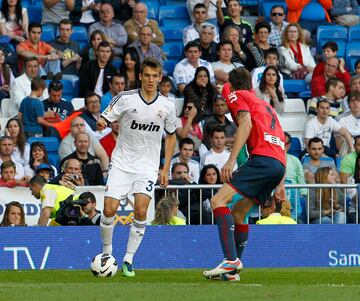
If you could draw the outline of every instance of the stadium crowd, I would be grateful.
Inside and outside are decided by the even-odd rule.
[[[347,30],[357,27],[360,41],[359,6],[358,1],[314,1],[323,11],[326,18],[311,27],[301,17],[302,10],[290,0],[272,6],[266,15],[259,15],[238,0],[200,0],[174,1],[179,7],[189,10],[186,18],[168,25],[160,18],[159,7],[166,7],[166,1],[108,0],[46,0],[40,1],[2,0],[0,15],[0,85],[1,117],[6,125],[0,139],[1,187],[27,186],[34,176],[40,175],[50,184],[59,184],[72,190],[79,186],[104,185],[111,157],[119,132],[119,122],[115,122],[102,132],[97,131],[96,120],[119,92],[140,88],[140,65],[145,58],[155,57],[165,69],[158,91],[175,104],[178,116],[176,133],[178,140],[176,153],[171,163],[170,183],[175,185],[220,184],[222,180],[219,172],[227,160],[234,141],[236,126],[227,113],[227,106],[222,94],[222,87],[228,80],[228,73],[235,68],[244,67],[251,72],[254,93],[274,107],[285,129],[291,128],[286,122],[288,99],[294,98],[303,105],[306,122],[303,129],[286,134],[285,149],[287,153],[286,183],[351,184],[360,182],[360,52],[350,61],[343,51],[345,46],[335,39],[319,42],[317,29],[319,25],[342,26]],[[306,223],[308,211],[310,223],[359,223],[357,193],[349,190],[312,188],[299,190],[287,189],[287,195],[292,209],[284,211],[299,223]],[[159,202],[163,192],[156,193],[157,211],[155,223],[185,224],[174,215],[177,207],[182,218],[191,218],[191,224],[212,223],[209,200],[217,189],[204,189],[201,194],[197,189],[173,193],[176,198],[166,198]],[[24,224],[22,207],[11,203],[6,214],[13,214],[17,224]],[[237,166],[243,164],[247,158],[247,151],[245,147],[238,155]],[[58,153],[50,156],[48,149],[50,143],[59,144]],[[41,19],[28,9],[34,7],[41,2]],[[293,91],[290,84],[300,82],[306,87],[300,91]],[[249,222],[254,222],[260,217],[256,208],[249,218]],[[182,35],[178,41],[170,32],[177,32],[182,25]],[[270,214],[280,214],[280,209],[271,205]],[[3,225],[15,223],[4,217]]]

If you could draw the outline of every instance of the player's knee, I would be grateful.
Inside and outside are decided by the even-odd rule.
[[[242,224],[244,221],[246,215],[242,214],[244,213],[234,212],[232,211],[233,218],[236,224]]]
[[[105,207],[103,211],[103,214],[107,217],[113,217],[116,213],[116,208],[115,210],[111,207]]]
[[[211,201],[211,205],[213,210],[219,207],[220,207],[224,206],[223,201],[215,196],[213,197],[212,197]]]
[[[134,218],[138,220],[146,220],[147,214],[147,209],[145,208],[138,208],[134,210]]]

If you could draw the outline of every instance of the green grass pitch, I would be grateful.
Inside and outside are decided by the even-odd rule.
[[[0,271],[0,301],[40,301],[44,300],[49,301],[101,301],[114,300],[135,301],[152,300],[158,301],[197,300],[201,301],[218,300],[239,300],[259,300],[286,300],[317,301],[321,300],[332,301],[338,300],[345,301],[350,301],[360,300],[360,270],[357,266],[352,268],[301,268],[273,269],[245,269],[241,274],[241,282],[227,282],[203,279],[201,270],[137,270],[136,278],[123,278],[120,272],[113,278],[96,278],[88,271],[45,270],[41,271]]]

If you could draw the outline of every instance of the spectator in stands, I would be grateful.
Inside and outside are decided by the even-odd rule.
[[[18,113],[20,106],[22,100],[26,97],[30,95],[31,91],[31,81],[38,76],[39,68],[39,63],[37,57],[28,57],[30,58],[25,58],[24,63],[24,68],[25,72],[14,80],[10,88],[10,97],[11,101],[9,105],[8,112],[10,116],[14,116]],[[47,88],[40,99],[44,99],[48,97],[48,93]]]
[[[219,170],[223,167],[229,158],[230,152],[226,149],[225,144],[225,132],[224,128],[220,126],[217,126],[213,128],[211,135],[211,145],[212,145],[211,149],[200,158],[200,170],[206,165],[210,164],[214,164]],[[237,164],[234,165],[234,172],[237,168]]]
[[[175,100],[175,96],[171,91],[174,89],[172,81],[169,76],[162,76],[162,78],[159,85],[159,90],[162,95],[167,97],[169,100],[175,104],[176,98]]]
[[[357,160],[357,158],[360,153],[360,136],[355,136],[354,139],[355,143],[354,144],[355,150],[347,155],[341,160],[340,169],[340,180],[342,184],[347,184],[350,177],[354,177],[355,175],[355,168]]]
[[[112,76],[117,73],[115,67],[111,63],[111,47],[109,43],[105,41],[101,41],[99,45],[97,51],[97,59],[86,62],[80,70],[79,78],[80,82],[80,97],[85,97],[89,94],[94,92],[100,96],[100,97],[104,94],[109,90],[109,83]]]
[[[186,137],[186,138],[181,139],[179,143],[179,152],[178,156],[173,157],[170,163],[171,166],[170,169],[171,170],[172,165],[179,162],[185,163],[188,165],[189,169],[189,174],[188,174],[191,181],[191,182],[198,183],[199,179],[200,167],[199,162],[195,161],[197,160],[192,159],[192,157],[194,153],[194,148],[195,144],[193,140],[190,138]]]
[[[231,61],[233,56],[233,43],[227,40],[224,40],[217,44],[217,52],[219,57],[218,61],[212,63],[212,67],[214,71],[216,82],[218,85],[222,85],[228,81],[229,77],[229,72],[234,69],[239,67],[243,67],[245,66],[241,63],[237,62],[233,62]]]
[[[111,0],[111,2],[113,6],[115,14],[115,19],[120,21],[122,24],[129,20],[132,17],[133,13],[133,9],[136,3],[140,1],[136,0]]]
[[[10,87],[14,80],[15,79],[13,74],[10,68],[5,62],[5,55],[4,51],[0,49],[0,103],[3,98],[9,98],[10,96],[9,91],[10,93]]]
[[[290,211],[291,209],[289,201],[285,199],[281,200],[277,200],[273,197],[270,203],[269,201],[269,204],[265,204],[261,209],[262,213],[262,217],[260,220],[256,221],[256,224],[264,225],[275,224],[297,224],[297,223],[292,217],[291,219]]]
[[[69,17],[69,12],[73,10],[74,6],[74,0],[43,0],[42,15],[42,24],[49,24],[54,26],[54,30],[58,26],[59,22],[63,19],[68,19]]]
[[[199,224],[199,199],[198,194],[195,190],[191,189],[190,190],[186,189],[180,189],[176,192],[170,191],[170,195],[177,196],[179,201],[179,209],[187,218],[189,224]],[[180,162],[172,164],[171,175],[171,179],[168,184],[179,185],[186,185],[193,184],[189,176],[189,166],[185,163]],[[190,208],[189,208],[188,203],[189,204],[188,200],[190,200]],[[190,211],[190,217],[188,214],[188,208]]]
[[[60,160],[64,159],[67,156],[76,150],[74,142],[76,134],[83,132],[87,132],[90,136],[90,142],[89,153],[93,156],[99,157],[104,172],[108,169],[109,159],[104,149],[93,133],[90,128],[86,129],[86,124],[83,118],[79,117],[75,117],[71,122],[70,133],[61,141],[59,149],[59,154]]]
[[[182,94],[185,88],[186,84],[187,84],[194,79],[195,72],[198,67],[203,66],[207,68],[209,72],[210,76],[210,82],[213,83],[215,82],[214,73],[210,63],[201,59],[200,58],[201,54],[200,45],[193,41],[188,43],[185,47],[185,56],[187,56],[176,65],[173,74],[175,82],[180,93]]]
[[[116,145],[116,143],[119,131],[119,122],[117,121],[110,123],[111,132],[102,138],[100,141],[101,144],[105,150],[110,160],[113,151]]]
[[[121,56],[123,52],[123,46],[126,45],[128,37],[126,32],[124,26],[119,23],[114,22],[113,17],[114,19],[114,11],[112,5],[109,3],[102,3],[100,9],[100,21],[93,24],[89,27],[89,36],[95,30],[101,30],[107,37],[107,41],[113,49],[116,56]]]
[[[92,94],[88,94],[85,98],[85,108],[84,112],[80,115],[90,127],[93,132],[97,131],[96,127],[96,123],[97,119],[101,116],[100,107],[101,100],[100,96],[95,93],[90,93]]]
[[[11,44],[0,42],[0,49],[3,53],[4,54],[5,62],[11,69],[15,77],[18,73],[17,64],[17,55],[14,49],[11,45]]]
[[[276,45],[276,47],[278,47],[282,45],[282,36],[285,29],[289,23],[285,21],[285,17],[286,17],[284,6],[275,4],[271,9],[270,12],[270,20],[271,18],[270,26],[271,28],[270,33],[268,39],[268,43]]]
[[[125,78],[125,91],[140,88],[140,80],[139,76],[140,72],[140,61],[138,53],[135,48],[131,47],[129,47],[124,51],[123,58],[123,62],[121,65],[120,70],[120,74],[122,74]]]
[[[229,120],[226,115],[228,108],[225,99],[220,96],[218,96],[215,101],[213,105],[213,114],[207,118],[206,118],[203,126],[204,132],[203,142],[200,147],[199,152],[200,156],[207,152],[211,147],[211,139],[210,134],[208,139],[205,137],[207,132],[211,133],[212,129],[216,126],[222,126],[225,131],[225,144],[228,149],[231,149],[234,142],[234,136],[236,132],[236,127],[233,121]]]
[[[278,46],[277,45],[268,43],[268,38],[270,34],[271,30],[269,23],[265,22],[260,22],[255,25],[255,41],[249,45],[249,48],[255,60],[256,64],[257,67],[264,66],[265,64],[264,55],[265,51],[269,50],[271,48],[275,48],[275,50]]]
[[[33,173],[31,176],[34,176],[39,166],[42,165],[46,164],[48,166],[42,166],[45,167],[50,167],[51,174],[55,176],[57,175],[57,168],[53,165],[50,164],[47,151],[44,144],[41,142],[36,142],[38,141],[31,143],[30,150],[30,154],[29,165]]]
[[[84,176],[85,185],[104,185],[101,163],[99,159],[89,153],[90,142],[90,138],[89,134],[84,132],[76,134],[74,143],[76,148],[76,150],[72,153],[63,159],[60,165],[61,167],[64,162],[70,159],[74,159],[74,158],[79,160],[81,164],[82,172],[83,178]]]
[[[321,223],[322,224],[346,224],[346,217],[343,211],[344,211],[344,193],[340,189],[320,188],[314,188],[310,190],[310,194],[309,213],[310,223],[315,224]],[[315,178],[315,184],[336,184],[336,175],[331,167],[321,167],[316,171]]]
[[[183,29],[183,40],[184,46],[189,42],[198,39],[200,30],[207,18],[207,11],[206,7],[204,3],[198,3],[194,6],[193,10],[193,14],[194,20],[192,24],[188,26]],[[214,34],[213,41],[215,42],[219,42],[219,36],[215,27],[214,28]]]
[[[350,91],[353,92],[359,92],[360,94],[360,74],[356,74],[352,76],[350,80]],[[349,107],[348,101],[348,97],[345,97],[342,102],[342,107],[343,107],[345,112],[350,110]]]
[[[141,63],[145,58],[150,57],[157,59],[160,63],[162,66],[163,64],[162,52],[160,48],[160,47],[155,44],[152,42],[153,38],[153,32],[152,28],[148,25],[145,25],[140,28],[139,33],[139,38],[129,45],[129,47],[134,47],[137,51],[139,56],[140,62]]]
[[[81,206],[80,211],[81,218],[78,224],[76,225],[85,226],[92,226],[96,225],[98,226],[100,225],[100,221],[101,213],[100,211],[96,209],[96,199],[95,195],[91,192],[87,191],[88,192],[84,192],[79,195],[78,199],[84,200],[87,204],[83,206]]]
[[[237,62],[242,64],[250,71],[257,66],[254,58],[252,54],[247,45],[243,42],[242,41],[242,33],[238,27],[234,25],[229,25],[224,31],[223,33],[222,40],[226,40],[230,41],[233,45],[233,53],[232,62]]]
[[[147,18],[147,7],[145,3],[138,3],[134,5],[133,14],[133,18],[126,21],[124,25],[128,36],[128,42],[129,44],[139,39],[140,34],[140,30],[143,26],[147,25],[152,28],[152,33],[153,37],[152,42],[159,47],[164,44],[164,36],[160,29],[156,20],[150,19]]]
[[[119,74],[114,74],[111,79],[109,83],[109,91],[106,93],[101,97],[100,112],[103,112],[111,102],[112,98],[119,94],[120,92],[124,91],[125,87],[125,78],[123,75]]]
[[[316,116],[316,108],[317,102],[321,99],[327,100],[330,104],[330,111],[329,116],[335,118],[342,114],[344,110],[341,103],[342,98],[345,96],[345,85],[340,79],[336,78],[329,78],[326,83],[325,90],[325,95],[319,97],[315,97],[310,100],[308,100],[307,105],[308,109],[308,113],[311,117]]]
[[[61,172],[49,182],[52,184],[56,184],[59,185],[59,184],[74,190],[76,189],[76,186],[84,186],[85,184],[85,180],[82,171],[81,163],[78,159],[74,158],[70,158],[69,160],[64,161],[62,165]]]
[[[47,117],[45,114],[45,120],[51,123],[60,121],[65,119],[70,116],[74,109],[72,103],[62,98],[63,85],[61,81],[51,81],[48,88],[49,97],[43,101],[44,111],[54,113],[51,115],[47,114]]]
[[[358,59],[354,64],[354,75],[356,74],[360,74],[360,59]]]
[[[22,123],[16,118],[12,118],[8,120],[6,126],[6,130],[13,142],[14,150],[12,154],[12,161],[20,163],[24,167],[25,171],[29,168],[30,148],[29,144],[26,141],[26,137],[24,132]]]
[[[48,79],[53,79],[55,73],[56,79],[61,79],[61,68],[60,59],[63,55],[61,51],[55,49],[49,44],[45,42],[40,40],[42,32],[42,25],[39,23],[29,23],[29,39],[18,44],[16,48],[17,53],[19,58],[19,71],[22,71],[23,66],[25,58],[33,57],[37,58],[40,64],[39,68],[40,76],[44,76]]]
[[[7,36],[16,43],[25,41],[28,36],[28,31],[29,19],[28,15],[27,8],[23,7],[22,6],[21,0],[3,0],[0,13],[0,35]]]
[[[285,95],[284,91],[280,87],[280,76],[278,71],[276,67],[272,66],[268,66],[264,71],[259,86],[255,90],[256,96],[261,99],[269,103],[275,109],[278,114],[283,114],[284,112],[285,103],[284,98],[285,100]]]
[[[43,105],[39,97],[41,97],[46,87],[45,80],[38,78],[34,78],[31,83],[31,94],[27,97],[22,100],[19,110],[18,116],[19,120],[23,123],[25,135],[27,138],[32,137],[43,137],[43,126],[47,127],[52,125],[44,119],[45,113]]]
[[[97,49],[99,44],[103,41],[107,41],[107,38],[105,34],[100,30],[94,30],[90,35],[90,44],[82,50],[80,55],[82,59],[81,62],[81,66],[85,65],[85,63],[91,60],[95,60],[97,56]]]
[[[264,52],[264,54],[265,66],[258,67],[252,70],[252,83],[253,89],[257,88],[263,75],[264,70],[269,66],[274,66],[278,68],[279,70],[279,54],[277,50],[278,49],[271,48]],[[280,79],[280,83],[279,87],[283,92],[284,90],[283,79],[283,75],[279,72]]]
[[[69,18],[74,24],[75,25],[85,26],[87,28],[93,23],[98,20],[98,16],[101,4],[96,0],[74,0],[74,4],[73,8],[70,12]]]
[[[312,55],[309,47],[304,42],[304,34],[302,29],[299,24],[295,23],[291,23],[284,29],[282,45],[279,49],[280,54],[282,55],[285,61],[285,66],[282,70],[283,73],[288,75],[289,78],[298,79],[304,79],[308,83],[310,83],[312,76],[313,71],[316,65],[315,61]]]
[[[155,219],[150,223],[153,225],[176,225],[174,226],[182,225],[186,225],[186,221],[184,219],[177,216],[178,211],[178,207],[180,203],[178,199],[174,197],[170,196],[166,196],[168,197],[164,197],[157,203],[155,211]]]
[[[296,184],[305,184],[304,170],[299,159],[292,155],[288,153],[291,147],[291,135],[285,131],[285,140],[286,162],[286,172],[285,183]],[[287,198],[290,202],[291,206],[291,215],[293,219],[294,219],[299,223],[305,223],[301,216],[302,216],[302,209],[301,205],[300,198],[306,196],[308,190],[304,189],[286,189],[286,194]]]
[[[333,160],[327,160],[330,158],[325,155],[325,150],[322,138],[314,137],[308,140],[307,147],[307,151],[309,154],[310,160],[305,161],[302,165],[304,172],[306,183],[311,183],[311,184],[315,183],[315,174],[319,167],[330,167],[336,170],[335,164]],[[323,160],[320,158],[328,158],[328,159]]]
[[[52,165],[45,163],[41,163],[35,170],[35,175],[37,175],[42,176],[48,183],[54,176],[54,170]]]
[[[330,148],[330,144],[331,136],[335,133],[340,134],[345,140],[348,145],[350,150],[353,151],[354,149],[352,138],[350,134],[347,129],[343,127],[335,120],[329,116],[330,110],[330,104],[327,100],[323,99],[317,102],[317,116],[311,119],[306,123],[304,135],[305,143],[307,145],[310,138],[317,137],[322,139],[325,149],[325,154],[326,154],[334,158],[336,150]]]
[[[352,136],[352,137],[359,136],[360,134],[360,92],[350,92],[349,96],[348,97],[348,101],[350,109],[351,110],[341,115],[336,119],[339,123],[342,126],[347,129]],[[345,155],[349,152],[347,147],[343,147],[343,149],[339,149],[339,154],[341,155]],[[346,144],[342,142],[344,141],[339,141],[338,144],[344,146],[346,146]],[[340,137],[337,139],[341,139]]]
[[[24,178],[25,174],[25,169],[23,165],[15,160],[12,159],[14,150],[13,142],[10,136],[4,136],[0,138],[0,164],[7,161],[11,161],[14,162],[15,166],[16,173],[15,175],[15,179],[19,180]],[[30,174],[29,169],[26,170],[28,177]]]
[[[217,24],[217,6],[215,0],[214,2],[206,0],[187,0],[186,2],[186,6],[188,10],[189,16],[192,22],[196,21],[194,19],[193,10],[196,4],[200,3],[204,3],[207,13],[207,21],[215,25]],[[222,9],[226,10],[226,1],[220,0]]]
[[[79,68],[81,64],[80,47],[77,41],[71,40],[71,36],[73,32],[73,26],[72,22],[68,19],[64,19],[60,21],[59,28],[59,37],[55,40],[49,43],[53,48],[58,50],[62,52],[61,61],[61,70],[62,74],[67,76],[63,76],[64,79],[76,80]]]
[[[17,181],[15,177],[16,175],[16,166],[14,162],[10,160],[11,161],[5,161],[1,163],[0,171],[1,169],[0,187],[2,187],[13,188],[19,186],[27,186],[27,181],[25,177],[23,177],[18,180]]]
[[[216,91],[214,87],[210,81],[210,73],[206,67],[198,67],[195,72],[194,79],[189,83],[186,86],[183,93],[185,102],[191,102],[196,103],[201,110],[202,118],[211,114],[213,104],[216,98]]]
[[[359,223],[360,221],[358,200],[358,189],[348,189],[346,190],[347,194],[347,197],[351,198],[350,203],[349,201],[348,216],[348,223]],[[355,184],[359,185],[360,183],[360,155],[356,155],[355,162],[354,175],[349,177],[346,184]]]
[[[339,59],[335,57],[330,57],[326,59],[323,73],[313,77],[311,83],[311,93],[313,97],[325,95],[326,91],[326,81],[330,78],[336,77],[340,79],[345,84],[345,88],[348,93],[349,89],[349,84],[351,76],[347,70],[346,72],[344,61]]]
[[[332,7],[330,11],[331,14],[337,24],[347,26],[353,26],[359,24],[360,21],[359,16],[360,11],[359,8],[359,3],[355,0],[334,0],[332,4]]]
[[[20,203],[16,201],[12,201],[12,202],[7,203],[2,222],[1,221],[0,226],[26,226],[25,219],[25,215],[23,207]]]
[[[200,123],[201,119],[201,110],[197,103],[190,101],[184,103],[181,115],[177,119],[177,124],[176,133],[178,139],[183,139],[187,137],[191,138],[195,144],[194,149],[195,153],[199,151],[199,147],[203,138],[203,133],[202,124]]]
[[[215,26],[209,23],[203,23],[200,27],[199,36],[200,37],[194,40],[194,41],[198,43],[200,46],[201,55],[200,58],[211,63],[216,61],[217,59],[217,44],[214,40],[215,36]]]
[[[229,15],[224,17],[222,9],[222,1],[217,1],[217,18],[221,33],[223,33],[226,27],[230,25],[236,26],[242,34],[241,38],[241,42],[247,44],[253,41],[253,34],[251,24],[241,18],[241,12],[243,7],[240,4],[238,0],[228,0],[227,3],[228,13]]]

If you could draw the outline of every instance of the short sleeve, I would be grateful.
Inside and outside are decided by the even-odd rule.
[[[331,118],[332,126],[333,130],[336,132],[338,132],[342,127],[342,125],[337,121]]]
[[[309,139],[313,138],[315,135],[315,131],[313,129],[313,123],[311,118],[306,124],[304,134],[304,138]]]
[[[37,117],[43,117],[44,115],[44,109],[43,105],[41,101],[37,101],[36,104],[35,108],[35,112]]]
[[[42,208],[49,207],[53,208],[55,207],[55,203],[57,198],[57,194],[55,190],[45,190],[42,194],[41,201],[42,199]]]
[[[248,112],[250,111],[249,107],[246,101],[245,100],[247,96],[251,96],[246,93],[246,94],[241,91],[237,91],[234,93],[232,93],[227,96],[226,101],[227,105],[233,116],[237,116],[237,114],[239,111],[243,111]]]
[[[117,121],[123,111],[124,107],[124,100],[121,93],[113,98],[110,105],[105,109],[101,115],[103,117],[108,121],[111,122]]]
[[[353,158],[349,155],[347,156],[345,156],[341,161],[340,168],[340,172],[352,175],[354,174],[355,165],[356,159],[354,160],[351,159]]]
[[[181,62],[175,66],[175,71],[174,69],[173,75],[175,82],[176,85],[182,84],[186,84],[186,75],[185,68],[181,67]]]
[[[169,113],[165,120],[164,128],[167,133],[169,134],[173,134],[175,131],[177,127],[177,119],[174,105],[171,105],[169,109]]]

